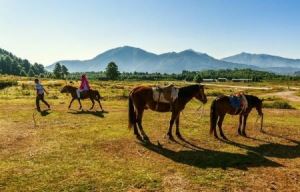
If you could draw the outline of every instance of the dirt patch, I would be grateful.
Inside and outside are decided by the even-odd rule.
[[[288,101],[300,102],[300,97],[296,95],[296,91],[283,91],[281,92],[271,93],[263,95],[264,96],[274,96],[279,97],[283,99],[290,100]]]

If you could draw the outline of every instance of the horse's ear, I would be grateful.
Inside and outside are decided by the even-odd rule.
[[[264,99],[260,99],[262,103],[264,100]]]

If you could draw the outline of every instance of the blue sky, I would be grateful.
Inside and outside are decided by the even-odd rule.
[[[37,62],[47,65],[62,59],[89,59],[108,49],[126,45],[139,47],[151,52],[159,53],[189,49],[207,53],[217,58],[221,58],[242,52],[265,53],[293,58],[300,58],[300,1],[294,0],[75,0],[0,0],[0,47],[12,52],[16,55],[28,59],[32,62]]]

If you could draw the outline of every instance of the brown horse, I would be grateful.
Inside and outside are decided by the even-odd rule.
[[[91,100],[92,104],[90,110],[93,109],[95,103],[94,100],[96,100],[98,102],[101,109],[103,112],[103,109],[100,100],[102,98],[97,90],[93,90],[85,91],[81,93],[81,98],[78,98],[77,94],[76,92],[77,88],[69,85],[67,85],[62,88],[61,93],[70,93],[72,97],[72,99],[70,103],[68,108],[70,109],[72,104],[75,99],[77,99],[80,105],[80,108],[78,109],[82,109],[82,107],[80,99],[85,99],[89,98]]]
[[[255,107],[258,113],[261,118],[261,132],[262,130],[263,119],[262,104],[262,100],[255,96],[251,95],[245,95],[246,98],[248,103],[248,107],[246,109],[242,110],[243,109],[236,110],[236,108],[232,107],[230,103],[230,99],[229,96],[221,96],[217,98],[213,101],[211,105],[210,122],[210,134],[214,133],[215,138],[219,138],[218,137],[216,130],[217,123],[218,125],[220,134],[223,139],[227,139],[222,130],[222,124],[226,113],[233,115],[240,115],[239,117],[238,134],[241,135],[246,136],[246,130],[245,132],[247,118],[253,107],[254,109]]]
[[[176,134],[179,138],[183,138],[182,137],[179,130],[179,120],[180,112],[184,109],[186,104],[194,97],[203,103],[207,102],[206,96],[204,92],[204,86],[197,84],[179,88],[178,96],[172,105],[172,107],[170,103],[157,103],[153,98],[153,91],[152,87],[148,86],[140,86],[136,87],[130,92],[129,97],[129,107],[128,111],[129,117],[129,128],[134,127],[134,133],[137,137],[139,139],[149,140],[148,136],[145,133],[142,126],[142,119],[144,110],[149,108],[154,111],[163,112],[172,112],[169,128],[167,135],[168,135],[170,139],[173,139],[172,132],[172,128],[175,120],[176,122]],[[140,136],[139,131],[142,134],[143,138]],[[138,132],[138,127],[140,128]]]

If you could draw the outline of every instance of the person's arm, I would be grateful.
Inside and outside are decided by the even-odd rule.
[[[44,92],[47,94],[49,93],[43,88]]]

